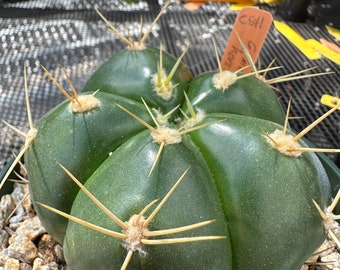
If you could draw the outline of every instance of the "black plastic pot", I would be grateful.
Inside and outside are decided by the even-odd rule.
[[[312,0],[284,0],[280,6],[279,12],[282,18],[290,21],[301,22],[305,22],[308,15],[308,13],[307,9],[311,1]]]

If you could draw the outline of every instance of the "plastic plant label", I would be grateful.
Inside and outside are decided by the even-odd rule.
[[[322,45],[326,46],[326,47],[334,52],[338,53],[340,56],[340,47],[334,43],[322,38],[320,38],[320,41]]]
[[[255,7],[244,7],[239,13],[237,17],[231,34],[221,61],[222,69],[233,71],[235,71],[249,65],[246,57],[243,51],[239,38],[245,46],[254,62],[255,62],[260,52],[272,22],[272,16],[269,12],[261,10]]]
[[[321,102],[322,104],[330,107],[334,107],[340,103],[340,99],[339,97],[331,96],[333,95],[324,94],[321,98]],[[340,108],[337,109],[340,110]]]
[[[189,2],[184,5],[184,6],[187,10],[192,11],[193,11],[197,9],[202,5],[204,4],[201,2]]]

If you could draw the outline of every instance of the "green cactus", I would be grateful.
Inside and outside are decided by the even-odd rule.
[[[186,94],[179,101],[182,109],[166,111],[168,100],[164,99],[164,106],[157,104],[147,105],[148,92],[152,96],[156,91],[149,89],[141,93],[142,101],[137,101],[130,97],[100,91],[96,94],[84,92],[77,98],[79,106],[81,96],[91,96],[98,101],[96,108],[83,112],[70,109],[71,102],[64,102],[44,117],[37,126],[38,133],[25,155],[25,162],[29,173],[32,198],[38,202],[35,206],[47,229],[53,236],[63,242],[68,265],[72,269],[92,269],[95,265],[101,269],[115,269],[125,264],[134,269],[144,268],[157,269],[167,266],[172,269],[298,269],[321,243],[325,237],[323,222],[313,203],[314,199],[324,210],[331,202],[331,197],[328,177],[315,153],[303,153],[307,145],[295,138],[301,138],[287,131],[287,126],[254,116],[220,111],[222,106],[213,106],[205,111],[204,98],[197,107],[190,100],[195,100],[197,88],[194,81]],[[148,244],[149,236],[139,235],[138,248],[132,247],[124,241],[126,228],[111,219],[70,180],[70,175],[80,180],[88,191],[125,224],[144,209],[154,199],[164,197],[179,176],[190,167],[181,184],[155,217],[143,229],[150,231],[169,229],[173,245]],[[72,221],[66,222],[65,218],[71,218],[67,213],[79,219],[123,235],[119,237],[92,230]],[[171,228],[194,225],[211,220],[216,221],[194,231],[179,232],[174,238]],[[239,91],[249,91],[254,81],[259,80],[255,76],[237,77],[235,83],[245,87]],[[194,240],[199,236],[203,237],[203,242],[177,243],[178,239]],[[275,98],[264,83],[263,91],[270,97]],[[272,110],[283,110],[277,105],[272,105]],[[200,95],[204,94],[204,84],[201,84]],[[97,78],[98,89],[103,88]],[[63,171],[59,166],[58,162],[65,166]],[[227,88],[222,94],[229,95]],[[245,104],[250,99],[245,95]],[[286,141],[292,144],[285,148]],[[207,86],[206,94],[212,90]],[[211,101],[208,97],[207,108]]]
[[[52,110],[39,121],[25,149],[25,164],[28,171],[31,195],[37,212],[48,232],[64,245],[65,258],[70,269],[241,269],[299,269],[304,262],[322,242],[326,235],[323,223],[334,220],[330,212],[336,207],[326,210],[332,200],[328,176],[319,159],[300,138],[314,125],[297,135],[290,132],[285,114],[275,94],[259,76],[260,71],[246,76],[242,73],[218,72],[203,74],[191,80],[191,73],[181,61],[157,49],[141,46],[132,50],[127,49],[117,53],[95,72],[80,94],[69,94],[48,74],[69,99]],[[225,84],[216,82],[216,73]],[[327,212],[322,218],[319,212]],[[340,104],[328,113],[335,111]]]

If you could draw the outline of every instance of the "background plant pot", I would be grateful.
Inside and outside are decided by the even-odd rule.
[[[284,19],[297,22],[302,22],[306,21],[306,20],[308,13],[307,9],[311,1],[312,0],[284,0],[281,5],[280,8],[280,14],[282,17]]]

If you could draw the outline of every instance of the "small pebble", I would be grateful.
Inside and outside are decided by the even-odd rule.
[[[30,264],[26,263],[20,263],[20,270],[32,270],[32,266]]]
[[[27,186],[28,185],[15,183],[15,187],[11,195],[17,208],[15,214],[10,218],[10,222],[13,223],[17,223],[22,221],[26,213],[22,203],[22,200],[26,198],[26,195],[28,191],[27,188]]]
[[[54,262],[51,262],[47,264],[44,264],[44,261],[40,258],[36,258],[34,261],[32,270],[58,270],[58,264]]]
[[[50,235],[46,234],[42,236],[38,244],[38,251],[41,256],[44,260],[44,263],[48,263],[50,262],[57,261],[58,259],[54,249],[56,245],[59,245]]]
[[[11,258],[7,260],[4,266],[4,270],[20,270],[20,265],[19,260],[12,258]]]
[[[2,268],[9,259],[7,252],[7,250],[2,250],[0,253],[0,266],[2,266]],[[2,269],[0,268],[0,270],[4,270]]]
[[[7,247],[8,239],[9,239],[9,235],[7,231],[3,229],[1,229],[0,232],[0,250],[2,250]]]
[[[37,257],[38,253],[38,249],[37,248],[32,241],[31,241],[24,235],[18,235],[14,234],[9,240],[8,254],[8,256],[12,258],[16,258],[21,261],[29,263],[33,261],[35,257]]]
[[[29,240],[33,241],[39,236],[47,232],[46,231],[44,227],[43,227],[39,218],[37,217],[39,216],[35,216],[35,217],[27,219],[23,222],[20,225],[17,229],[16,232],[16,234],[26,235]]]
[[[0,206],[0,225],[2,229],[6,224],[8,218],[10,214],[14,209],[15,207],[15,205],[14,201],[11,195],[8,194],[1,197]]]
[[[61,262],[62,263],[66,263],[64,256],[63,249],[61,245],[59,244],[58,244],[54,247],[54,251],[56,255],[57,259],[57,261]]]
[[[321,259],[322,262],[329,263],[327,266],[328,267],[331,269],[339,269],[340,267],[340,254],[335,252],[332,253],[322,258]]]

